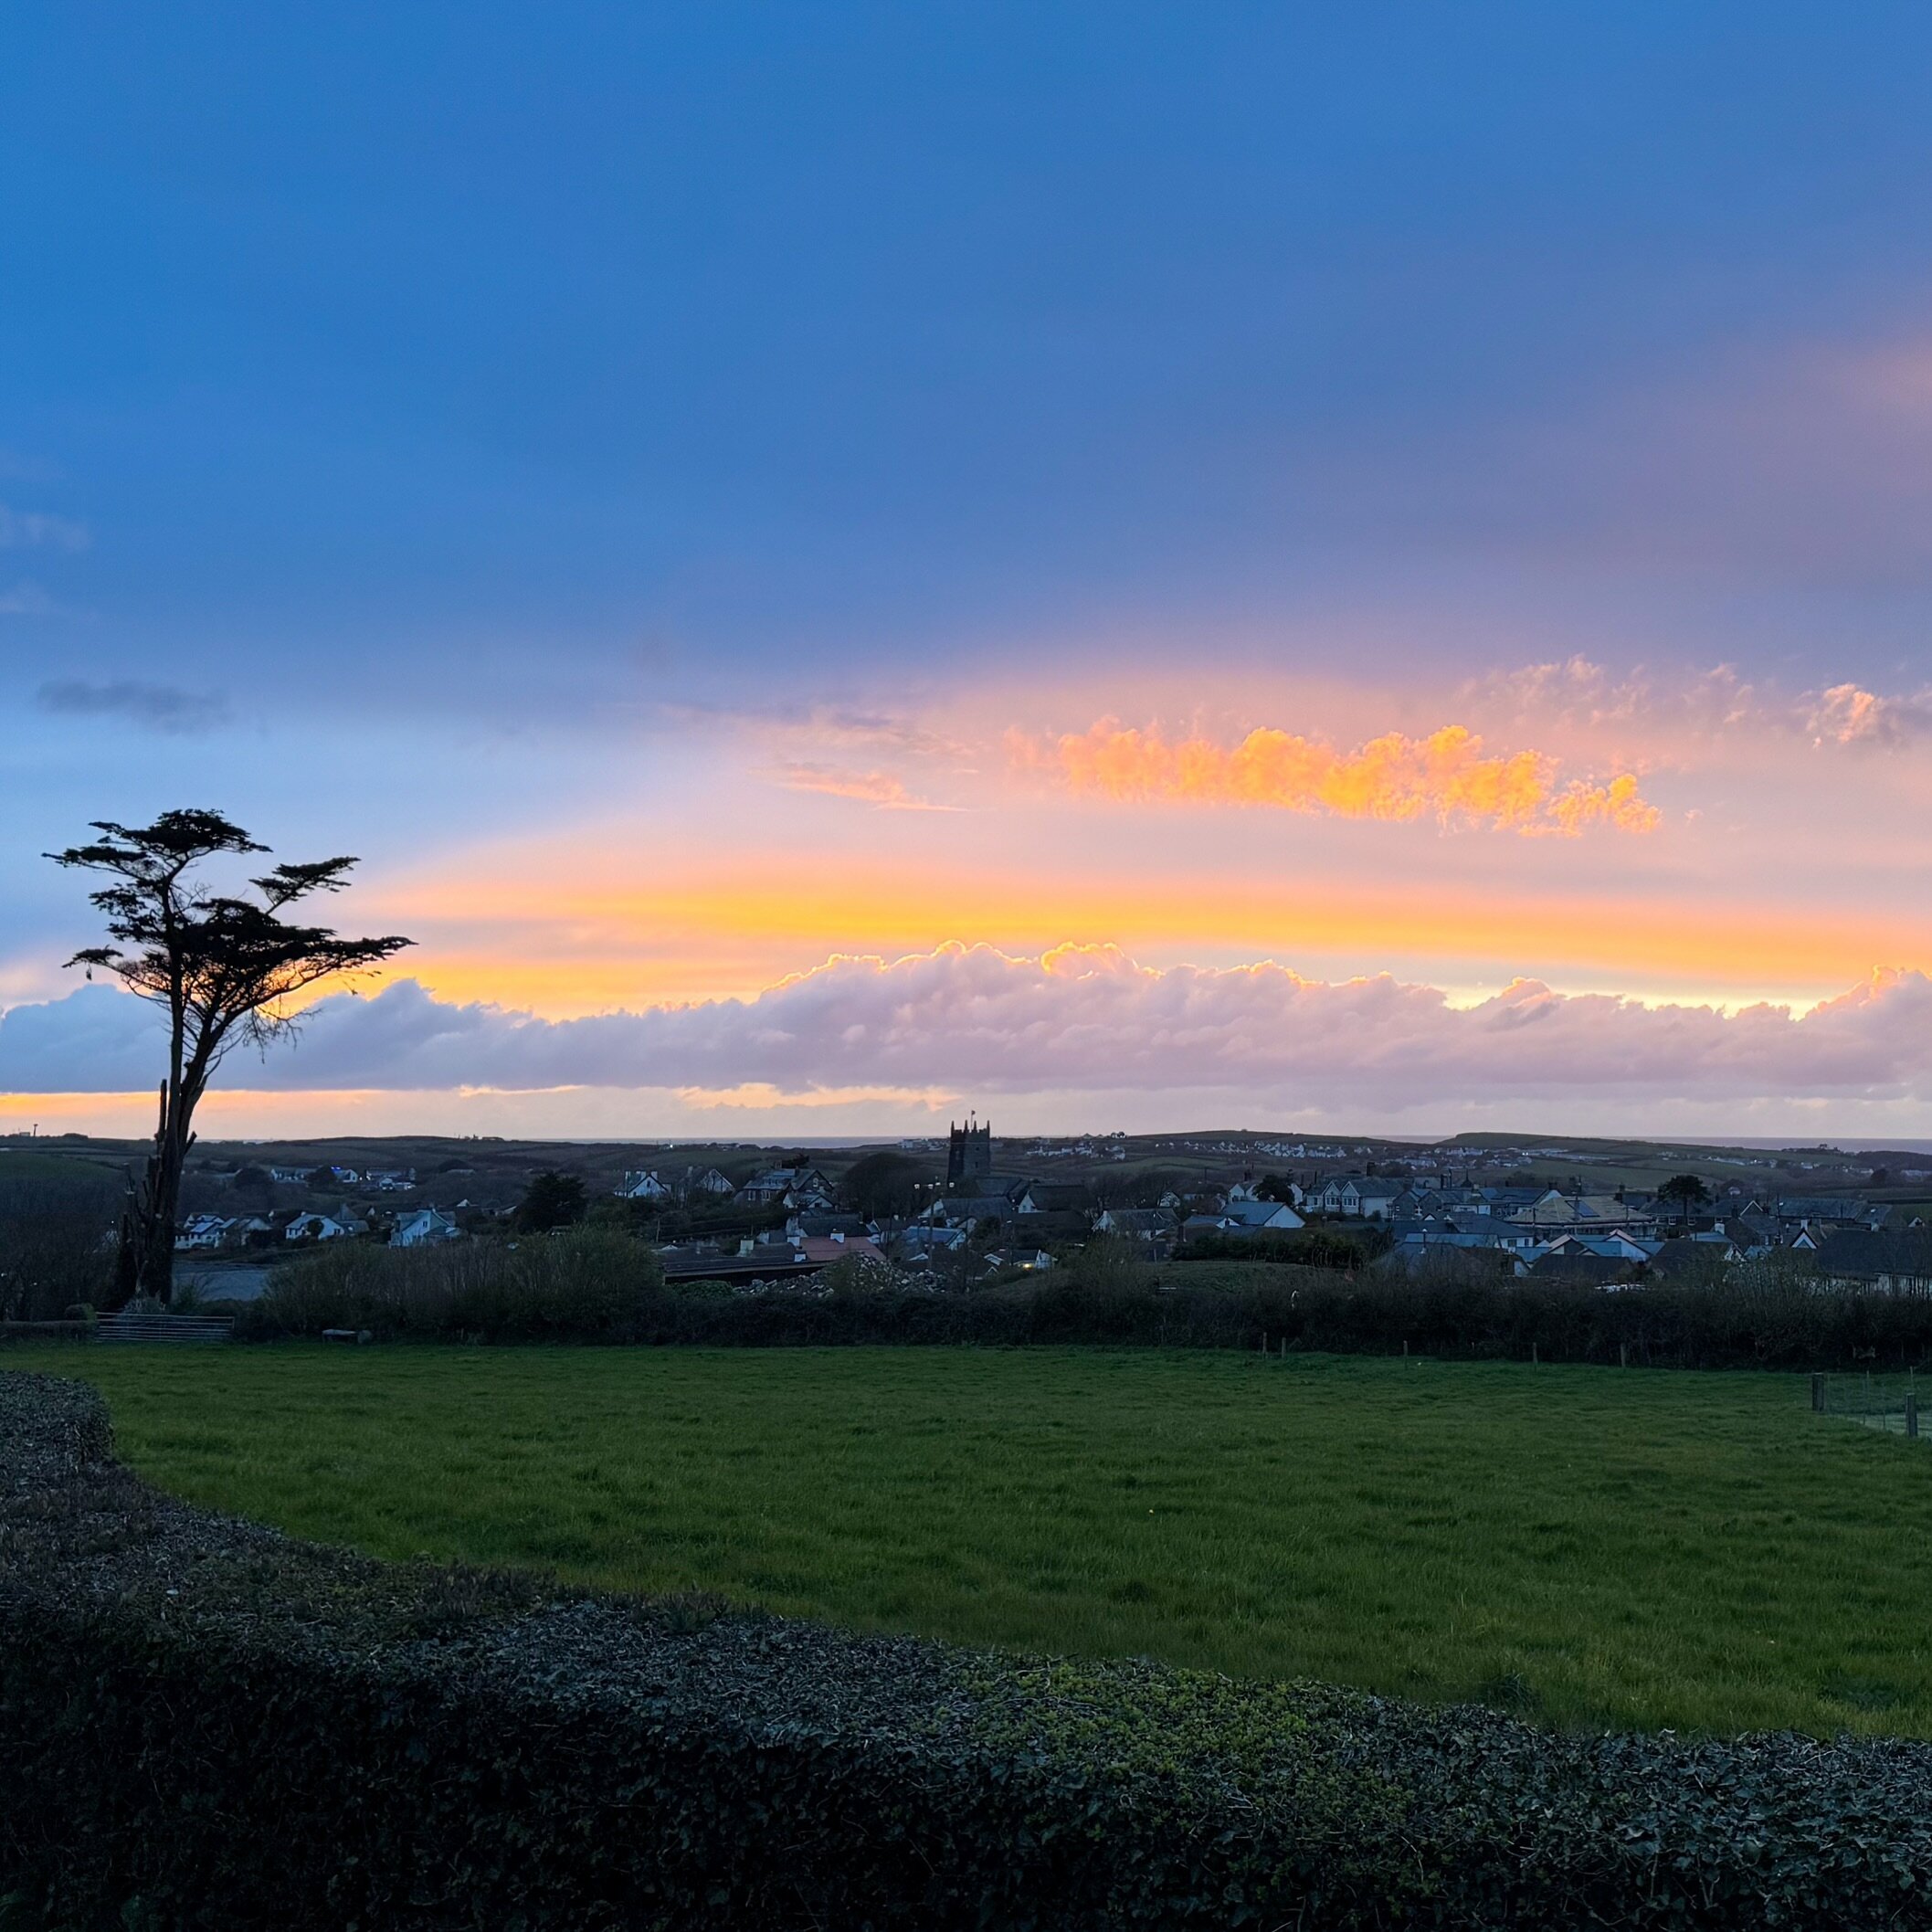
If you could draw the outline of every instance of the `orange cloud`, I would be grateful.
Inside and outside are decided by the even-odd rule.
[[[1624,774],[1599,787],[1577,780],[1559,787],[1555,757],[1535,750],[1488,756],[1480,737],[1462,725],[1449,725],[1420,740],[1390,732],[1349,753],[1316,740],[1271,728],[1256,728],[1231,749],[1198,736],[1170,744],[1156,732],[1123,728],[1106,719],[1083,734],[1060,736],[1048,761],[1075,791],[1126,800],[1170,800],[1263,807],[1348,818],[1408,821],[1428,817],[1535,835],[1577,836],[1592,825],[1639,834],[1655,829],[1662,814],[1640,796],[1635,778]],[[1020,740],[1021,762],[1040,763],[1037,751]]]

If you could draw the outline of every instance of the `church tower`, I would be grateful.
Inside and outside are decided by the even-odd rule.
[[[947,1172],[946,1179],[949,1191],[955,1191],[959,1183],[988,1175],[991,1170],[990,1124],[979,1124],[970,1122],[966,1125],[950,1124]]]

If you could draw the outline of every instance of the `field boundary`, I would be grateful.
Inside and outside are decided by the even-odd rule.
[[[1811,1380],[1812,1411],[1882,1431],[1917,1440],[1922,1434],[1921,1404],[1932,1391],[1932,1384],[1909,1368],[1895,1373],[1863,1371],[1853,1374],[1812,1373]],[[1932,1414],[1923,1419],[1927,1428],[1932,1428]]]
[[[9,1803],[0,1811],[0,1905],[48,1924],[192,1929],[279,1921],[288,1927],[1100,1927],[1881,1925],[1912,1922],[1932,1877],[1932,1745],[1774,1737],[1728,1742],[1549,1734],[1486,1710],[1433,1710],[1311,1684],[1256,1685],[1160,1666],[1002,1656],[674,1602],[561,1593],[529,1577],[375,1562],[193,1508],[151,1492],[113,1460],[104,1405],[81,1385],[0,1372],[0,1747],[9,1766]]]

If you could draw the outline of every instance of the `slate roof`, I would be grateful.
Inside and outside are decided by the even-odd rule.
[[[1915,1230],[1902,1232],[1838,1230],[1826,1236],[1817,1251],[1820,1272],[1848,1279],[1875,1280],[1881,1276],[1932,1279],[1932,1232]]]

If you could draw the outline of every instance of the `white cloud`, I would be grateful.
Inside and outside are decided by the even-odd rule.
[[[0,548],[45,547],[74,552],[87,548],[92,539],[86,524],[66,517],[41,512],[17,512],[0,504]]]
[[[1816,742],[1898,748],[1916,741],[1932,729],[1932,695],[1922,692],[1911,697],[1882,696],[1846,681],[1817,694],[1806,722]]]
[[[24,578],[0,595],[0,616],[41,617],[58,615],[60,609],[55,600],[39,586]]]
[[[318,1008],[296,1047],[229,1062],[226,1085],[283,1090],[660,1089],[789,1096],[867,1090],[899,1093],[1221,1093],[1284,1111],[1311,1106],[1390,1110],[1546,1099],[1616,1103],[1932,1099],[1932,980],[1920,971],[1885,972],[1807,1012],[1763,1004],[1728,1014],[1710,1006],[1649,1006],[1606,995],[1564,996],[1526,980],[1473,1007],[1452,1008],[1440,990],[1381,976],[1339,983],[1307,980],[1281,966],[1141,968],[1113,948],[1062,948],[1034,959],[953,945],[894,961],[841,956],[748,1000],[722,1000],[564,1020],[439,999],[407,979],[370,998],[334,998]],[[0,1020],[0,1093],[139,1092],[153,1079],[158,1047],[152,1014],[122,994],[94,986],[58,1002],[16,1007]]]

